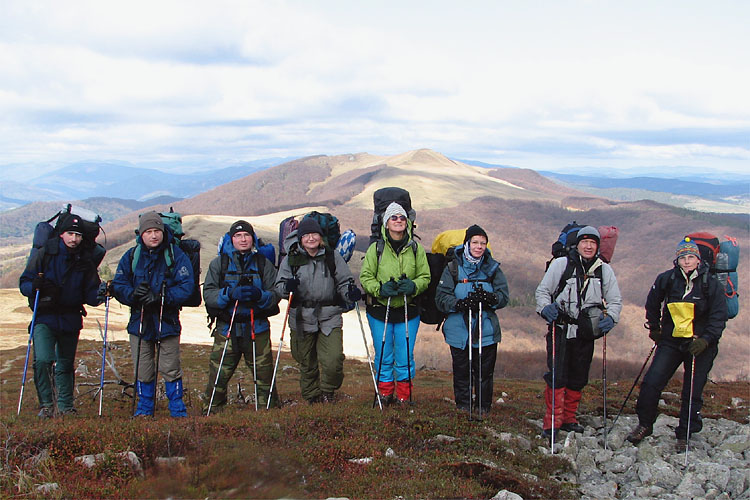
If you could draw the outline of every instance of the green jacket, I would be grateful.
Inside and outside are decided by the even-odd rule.
[[[383,252],[379,259],[377,252],[378,242],[372,243],[366,252],[360,276],[360,281],[365,291],[372,299],[368,301],[368,305],[373,302],[382,305],[387,304],[387,298],[380,297],[380,288],[383,283],[388,281],[392,278],[399,280],[403,274],[415,283],[416,289],[414,296],[408,298],[411,304],[413,297],[422,293],[426,290],[430,282],[430,271],[425,249],[412,238],[412,222],[408,221],[406,234],[408,239],[397,256],[385,234],[385,228],[381,228],[381,232]],[[391,299],[391,307],[400,308],[404,306],[403,296],[396,296]]]

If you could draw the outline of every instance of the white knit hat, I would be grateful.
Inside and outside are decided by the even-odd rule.
[[[388,206],[385,211],[383,217],[383,226],[385,227],[389,219],[394,215],[401,215],[408,218],[407,214],[404,208],[396,202],[391,202]]]

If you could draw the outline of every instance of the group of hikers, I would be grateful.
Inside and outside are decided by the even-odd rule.
[[[344,380],[343,314],[363,299],[375,355],[370,365],[377,401],[382,406],[412,404],[415,372],[414,347],[421,319],[417,299],[437,277],[431,271],[426,251],[415,237],[409,210],[395,201],[388,204],[380,220],[378,240],[371,243],[364,256],[358,286],[346,261],[325,239],[325,232],[314,218],[304,218],[283,243],[286,255],[277,267],[259,251],[259,239],[249,221],[234,221],[220,242],[218,255],[210,262],[201,293],[207,309],[215,319],[203,414],[215,413],[227,404],[227,385],[243,356],[254,377],[256,407],[279,407],[268,317],[279,312],[280,299],[289,299],[283,326],[288,321],[292,356],[300,367],[299,384],[302,398],[310,403],[334,403]],[[33,340],[33,372],[42,418],[74,413],[74,360],[86,305],[98,306],[111,296],[130,308],[128,330],[134,367],[135,416],[154,415],[158,373],[163,377],[171,417],[185,417],[180,350],[180,311],[195,286],[194,268],[158,212],[146,212],[139,217],[136,244],[121,257],[112,283],[100,282],[96,261],[82,245],[82,219],[73,212],[61,217],[49,238],[55,251],[31,255],[19,283],[33,310],[29,341]],[[702,392],[718,350],[718,343],[728,317],[724,292],[693,241],[686,237],[678,243],[672,268],[657,277],[646,299],[646,322],[656,352],[642,383],[636,407],[639,423],[627,439],[636,444],[652,433],[661,392],[680,365],[684,366],[682,402],[676,436],[679,444],[701,429]],[[584,432],[576,414],[593,358],[595,340],[608,334],[620,320],[622,298],[614,271],[600,256],[601,236],[596,227],[579,228],[569,252],[551,261],[536,291],[536,311],[546,324],[547,363],[543,436],[553,442],[558,431]],[[492,411],[494,371],[501,332],[497,311],[509,305],[508,281],[490,250],[487,231],[473,224],[454,247],[438,281],[433,305],[444,314],[443,333],[451,353],[455,404],[459,411],[487,414]]]

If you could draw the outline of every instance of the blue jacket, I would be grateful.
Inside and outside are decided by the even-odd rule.
[[[53,297],[40,294],[35,322],[49,326],[54,331],[66,333],[78,333],[82,327],[82,318],[85,314],[84,304],[98,306],[97,293],[100,281],[95,265],[87,255],[79,251],[71,252],[60,237],[58,240],[58,251],[56,255],[49,255],[47,259],[42,258],[42,253],[32,252],[26,267],[19,280],[19,287],[22,294],[29,298],[32,308],[36,294],[31,283],[40,272],[44,278],[53,282],[59,288]]]
[[[258,239],[254,236],[253,250],[244,256],[244,268],[240,266],[241,253],[234,248],[231,238],[227,232],[220,243],[219,255],[210,262],[203,289],[203,296],[206,307],[222,311],[218,318],[216,330],[221,336],[226,337],[234,302],[230,297],[233,288],[244,277],[261,290],[261,298],[256,302],[239,302],[235,316],[232,335],[236,337],[251,337],[250,309],[253,310],[255,334],[262,333],[271,329],[267,318],[269,311],[280,302],[280,297],[275,290],[276,271],[273,263],[257,251]],[[222,255],[228,257],[227,271],[222,280],[221,271]],[[257,259],[265,259],[261,275],[258,267]]]
[[[446,343],[454,347],[465,349],[468,342],[468,313],[455,311],[456,301],[467,297],[475,285],[495,295],[498,301],[492,309],[483,305],[482,318],[482,345],[485,346],[500,342],[501,338],[501,330],[495,310],[505,307],[509,300],[509,293],[507,280],[500,268],[500,264],[492,259],[491,253],[487,248],[479,264],[473,264],[465,260],[463,256],[463,244],[454,248],[454,258],[457,264],[458,277],[458,284],[454,279],[447,265],[444,270],[437,288],[435,301],[439,310],[448,314],[443,325],[443,331]],[[472,317],[472,327],[478,331],[477,318]],[[472,345],[478,347],[478,341]]]
[[[127,251],[120,260],[112,285],[113,294],[119,302],[131,306],[131,315],[127,328],[128,334],[141,335],[144,340],[155,341],[159,335],[163,337],[181,334],[181,326],[179,320],[179,312],[182,305],[190,296],[194,285],[193,271],[189,258],[176,244],[172,245],[174,264],[169,270],[164,252],[173,241],[173,236],[170,230],[165,230],[165,239],[157,249],[149,250],[139,236],[136,246]],[[133,291],[142,282],[147,282],[153,292],[158,293],[162,290],[162,284],[166,285],[164,289],[164,309],[162,314],[161,329],[159,320],[161,304],[157,303],[143,310],[143,327],[141,331],[140,319],[142,307],[133,301]],[[140,246],[140,254],[136,269],[132,271],[132,265],[135,249]]]

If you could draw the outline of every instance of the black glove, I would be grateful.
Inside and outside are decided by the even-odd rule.
[[[660,329],[650,329],[649,333],[649,337],[654,343],[658,345],[660,342],[662,335],[662,333]]]
[[[156,293],[150,290],[142,300],[143,305],[149,307],[147,306],[152,306],[156,304],[161,304],[161,294]]]
[[[44,287],[46,281],[48,281],[42,276],[38,275],[33,278],[32,283],[32,288],[34,291],[39,290],[41,295],[41,291]]]
[[[133,301],[136,303],[145,303],[145,299],[151,292],[150,286],[145,282],[141,282],[135,289],[133,293]]]
[[[708,347],[708,342],[704,339],[702,337],[698,337],[693,339],[689,345],[688,350],[692,356],[698,356]]]
[[[395,280],[391,279],[381,285],[379,293],[381,297],[394,297],[399,295],[398,284]]]
[[[397,290],[400,295],[413,295],[416,291],[416,286],[414,282],[410,279],[404,277],[398,281]]]
[[[466,298],[462,299],[460,299],[455,302],[454,309],[458,312],[463,312],[468,311],[471,307],[470,301]]]
[[[353,284],[355,283],[350,283],[348,289],[346,293],[346,297],[348,301],[352,302],[356,302],[362,299],[362,292]]]
[[[300,282],[299,278],[295,277],[291,277],[293,278],[288,278],[285,282],[285,289],[286,293],[289,293],[296,294],[299,286]]]
[[[490,307],[494,307],[499,301],[498,297],[493,293],[488,291],[483,288],[479,288],[478,292],[480,299],[485,306]]]
[[[111,292],[110,288],[109,283],[105,282],[101,282],[98,289],[97,294],[97,301],[99,305],[105,302],[107,296],[111,296]]]

